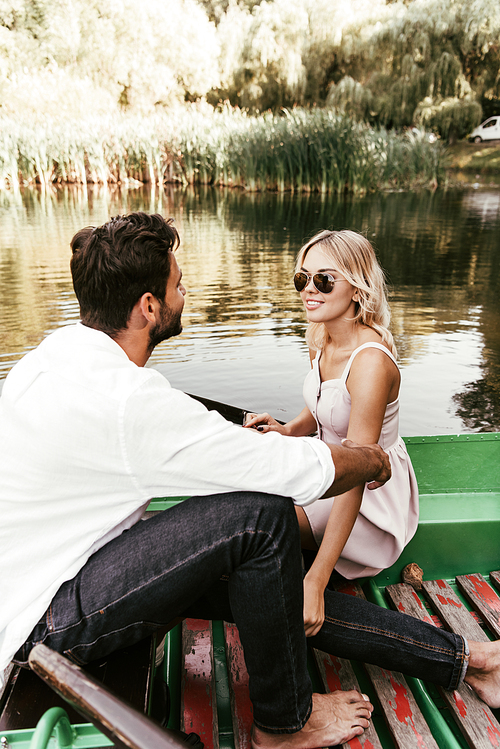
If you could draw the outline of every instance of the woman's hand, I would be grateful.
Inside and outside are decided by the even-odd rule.
[[[249,428],[253,428],[262,433],[272,431],[276,431],[282,434],[287,434],[283,424],[282,425],[267,413],[257,414],[251,413],[247,413],[244,427]]]
[[[303,582],[304,588],[304,624],[306,637],[310,637],[317,634],[320,630],[323,624],[325,616],[324,603],[324,587],[317,582],[309,579],[306,574]]]

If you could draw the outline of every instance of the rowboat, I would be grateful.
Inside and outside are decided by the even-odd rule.
[[[247,675],[236,626],[218,621],[183,620],[165,632],[81,669],[41,644],[32,651],[31,671],[12,669],[10,681],[0,700],[0,749],[57,747],[61,749],[120,746],[138,749],[170,749],[189,746],[210,749],[247,749],[250,745],[249,734],[252,718]],[[500,639],[500,433],[405,437],[419,483],[420,519],[417,533],[394,566],[356,584],[340,581],[338,587],[351,595],[364,596],[381,607],[393,607],[439,626],[458,631],[472,640]],[[500,710],[491,710],[465,685],[451,693],[420,680],[366,664],[352,663],[311,648],[309,666],[316,692],[355,687],[367,693],[376,707],[370,729],[344,746],[354,749],[455,749],[500,747]],[[242,424],[243,410],[194,396],[232,421]],[[150,513],[168,509],[183,498],[157,498],[150,503]]]

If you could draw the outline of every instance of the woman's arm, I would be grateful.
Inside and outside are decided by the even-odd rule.
[[[301,413],[296,417],[284,425],[280,424],[272,417],[268,413],[254,414],[248,416],[244,426],[248,428],[257,428],[261,432],[277,431],[288,436],[306,436],[316,431],[316,423],[315,419],[307,407],[304,407]]]
[[[399,372],[389,357],[378,349],[366,349],[355,357],[349,376],[347,386],[351,396],[351,410],[347,437],[361,445],[378,443],[387,404],[396,398],[399,388]],[[335,497],[335,501],[326,527],[323,539],[314,562],[304,580],[304,615],[306,636],[311,636],[317,633],[321,627],[324,619],[324,590],[357,518],[363,496],[364,484]]]
[[[304,580],[304,621],[306,637],[313,636],[320,630],[324,620],[324,592],[334,568],[348,539],[358,515],[363,495],[364,486],[358,486],[343,494],[336,497],[328,520],[323,539],[314,561]]]

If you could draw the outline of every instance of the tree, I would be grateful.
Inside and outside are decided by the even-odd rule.
[[[71,100],[75,117],[80,111],[94,111],[96,105],[109,106],[110,101],[141,111],[151,111],[157,106],[200,97],[219,84],[218,63],[219,50],[215,27],[196,0],[144,0],[139,4],[134,0],[3,0],[0,10],[0,69],[3,73],[2,102],[4,109],[12,108],[10,102],[15,102],[17,107],[30,108],[33,86],[22,89],[28,75],[37,81],[37,101],[51,101],[58,86],[60,102]],[[71,80],[82,91],[80,82],[84,82],[90,98],[84,101],[71,95]]]

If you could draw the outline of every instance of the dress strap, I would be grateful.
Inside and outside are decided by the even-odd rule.
[[[344,387],[346,382],[349,375],[353,360],[358,353],[363,350],[367,348],[376,348],[384,352],[394,363],[399,369],[396,359],[392,353],[387,347],[382,344],[375,342],[368,342],[363,344],[354,350],[351,355],[347,363],[341,378]]]

